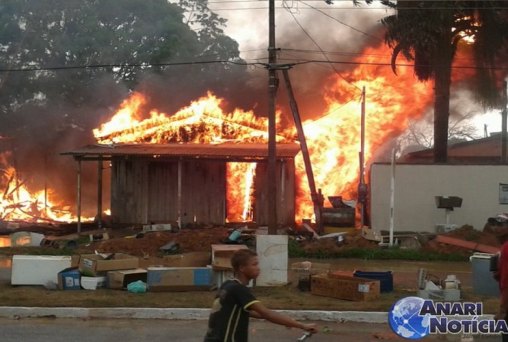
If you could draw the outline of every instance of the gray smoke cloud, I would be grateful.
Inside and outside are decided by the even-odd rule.
[[[358,56],[366,46],[375,46],[383,42],[383,30],[380,19],[390,14],[389,10],[381,8],[378,3],[371,6],[364,5],[357,7],[346,1],[337,2],[331,6],[317,2],[284,1],[276,2],[275,23],[276,47],[280,49],[278,53],[278,62],[288,63],[312,60],[324,61],[326,63],[313,63],[298,65],[291,69],[290,77],[303,119],[314,118],[324,110],[323,89],[327,80],[337,72],[341,73],[352,69],[353,65],[329,64],[325,61],[350,61]],[[243,58],[248,62],[267,62],[268,32],[268,8],[247,10],[244,8],[252,8],[252,4],[232,3],[229,10],[222,10],[217,12],[228,20],[226,33],[239,42]],[[259,99],[267,99],[267,72],[263,69],[255,69],[250,72],[251,79],[246,86],[254,90]],[[286,93],[282,83],[278,92],[279,99],[278,104],[287,114],[288,110]],[[262,113],[267,109],[261,100],[254,104]],[[220,4],[220,8],[224,9],[226,5]],[[238,10],[242,5],[245,10]],[[212,9],[218,5],[210,5]]]

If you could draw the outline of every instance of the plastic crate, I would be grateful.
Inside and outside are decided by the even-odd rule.
[[[380,282],[380,292],[384,293],[385,292],[389,292],[393,291],[393,276],[391,271],[381,272],[358,271],[355,271],[353,275],[356,277],[368,279],[379,280]]]

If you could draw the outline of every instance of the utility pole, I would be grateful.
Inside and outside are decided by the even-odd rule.
[[[366,115],[365,111],[366,91],[364,86],[362,90],[361,115],[361,143],[359,157],[359,174],[358,197],[358,202],[360,206],[360,228],[366,225],[366,204],[368,191],[367,186],[365,182],[365,143],[365,115]]]
[[[269,98],[268,103],[268,154],[267,177],[267,195],[268,217],[268,234],[273,235],[277,233],[277,204],[276,200],[277,196],[276,153],[276,124],[275,115],[276,95],[278,83],[276,72],[276,66],[277,60],[275,42],[275,0],[269,0],[269,43],[268,50],[269,54],[268,73],[269,80],[268,89],[268,94]]]

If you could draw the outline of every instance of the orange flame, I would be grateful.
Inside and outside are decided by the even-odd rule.
[[[365,152],[364,159],[367,165],[371,163],[374,155],[384,143],[396,137],[406,130],[409,118],[417,118],[422,116],[432,100],[432,91],[428,84],[417,82],[411,67],[398,67],[396,76],[387,65],[374,66],[364,65],[340,76],[334,76],[327,90],[327,99],[328,107],[319,119],[307,121],[303,124],[315,177],[316,186],[322,189],[324,196],[341,195],[345,198],[356,199],[359,179],[359,157],[361,137],[361,114],[360,95],[362,87],[366,87]],[[302,157],[298,154],[296,162],[300,183],[304,182],[306,186],[300,186],[296,216],[300,218],[309,218],[313,216],[313,207],[310,201],[310,193],[305,176],[305,171]],[[367,48],[362,55],[371,57],[361,57],[361,63],[379,63],[379,55],[390,55],[389,49],[383,46],[379,48]],[[353,81],[345,82],[344,79]]]
[[[216,143],[228,141],[257,142],[267,141],[267,118],[259,118],[251,111],[244,111],[236,108],[233,113],[224,113],[220,106],[223,100],[218,98],[210,92],[204,97],[200,98],[171,116],[152,110],[149,118],[139,121],[139,108],[146,100],[143,94],[135,92],[121,104],[120,109],[108,123],[102,124],[100,128],[93,130],[93,134],[99,143],[157,143],[180,142],[205,143]],[[276,141],[283,141],[284,137],[278,136]],[[280,122],[280,113],[276,119]]]
[[[267,142],[267,118],[259,118],[251,111],[236,109],[231,113],[224,113],[221,107],[222,100],[209,92],[206,96],[199,99],[171,116],[152,110],[149,118],[140,121],[140,107],[147,102],[145,98],[141,93],[134,93],[122,103],[119,110],[110,121],[93,131],[94,135],[99,143],[159,143],[180,142],[203,143],[217,143],[229,141],[244,142]],[[227,221],[250,221],[253,217],[252,199],[253,193],[253,180],[256,163],[227,163]],[[279,135],[276,140],[280,142],[287,140],[283,135]],[[280,122],[280,112],[276,119]]]
[[[76,220],[76,217],[71,214],[69,207],[58,204],[54,201],[54,191],[50,189],[46,190],[30,191],[28,187],[25,183],[19,176],[15,168],[9,164],[10,153],[0,153],[0,186],[3,192],[0,195],[0,220],[5,221],[49,222],[53,221],[58,222],[71,222]]]
[[[253,193],[254,189],[253,184],[255,173],[256,163],[243,163],[233,162],[231,163],[227,163],[227,170],[226,174],[227,180],[227,221],[234,222],[253,221]]]
[[[411,67],[399,67],[396,76],[387,65],[363,65],[351,71],[331,78],[326,90],[327,109],[316,120],[308,120],[303,123],[316,183],[325,196],[342,195],[346,199],[355,199],[359,179],[360,123],[361,113],[359,100],[361,87],[367,88],[366,105],[365,161],[367,166],[383,144],[404,132],[407,127],[408,119],[421,117],[432,100],[432,89],[428,84],[417,81]],[[226,141],[247,142],[267,142],[267,119],[256,117],[253,112],[237,109],[232,113],[224,113],[220,106],[223,100],[210,93],[170,116],[152,109],[148,118],[140,119],[139,107],[147,102],[141,93],[135,93],[123,102],[120,109],[109,122],[94,130],[94,135],[99,143],[156,143],[179,142],[214,143]],[[253,166],[242,163],[228,163],[227,174],[229,184],[227,192],[228,213],[226,218],[230,221],[247,220],[252,219],[252,174]],[[300,153],[295,160],[297,184],[296,215],[297,220],[313,217],[313,208],[310,198],[303,160]],[[376,48],[367,48],[364,52],[362,62],[377,62],[380,55],[390,56],[390,50],[384,46]],[[281,133],[279,128],[278,142],[295,141],[295,129],[291,128]],[[280,123],[280,113],[277,113],[277,122]]]

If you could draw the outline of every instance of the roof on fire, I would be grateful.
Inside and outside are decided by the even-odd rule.
[[[268,156],[268,145],[263,143],[229,143],[208,144],[186,143],[154,144],[111,144],[105,145],[99,144],[93,145],[89,145],[71,151],[60,153],[63,155],[71,155],[78,159],[81,158],[85,159],[97,157],[109,158],[115,156],[154,156],[202,158],[227,159],[266,159]],[[294,158],[300,150],[299,144],[295,143],[278,143],[276,147],[276,152],[277,158]]]

